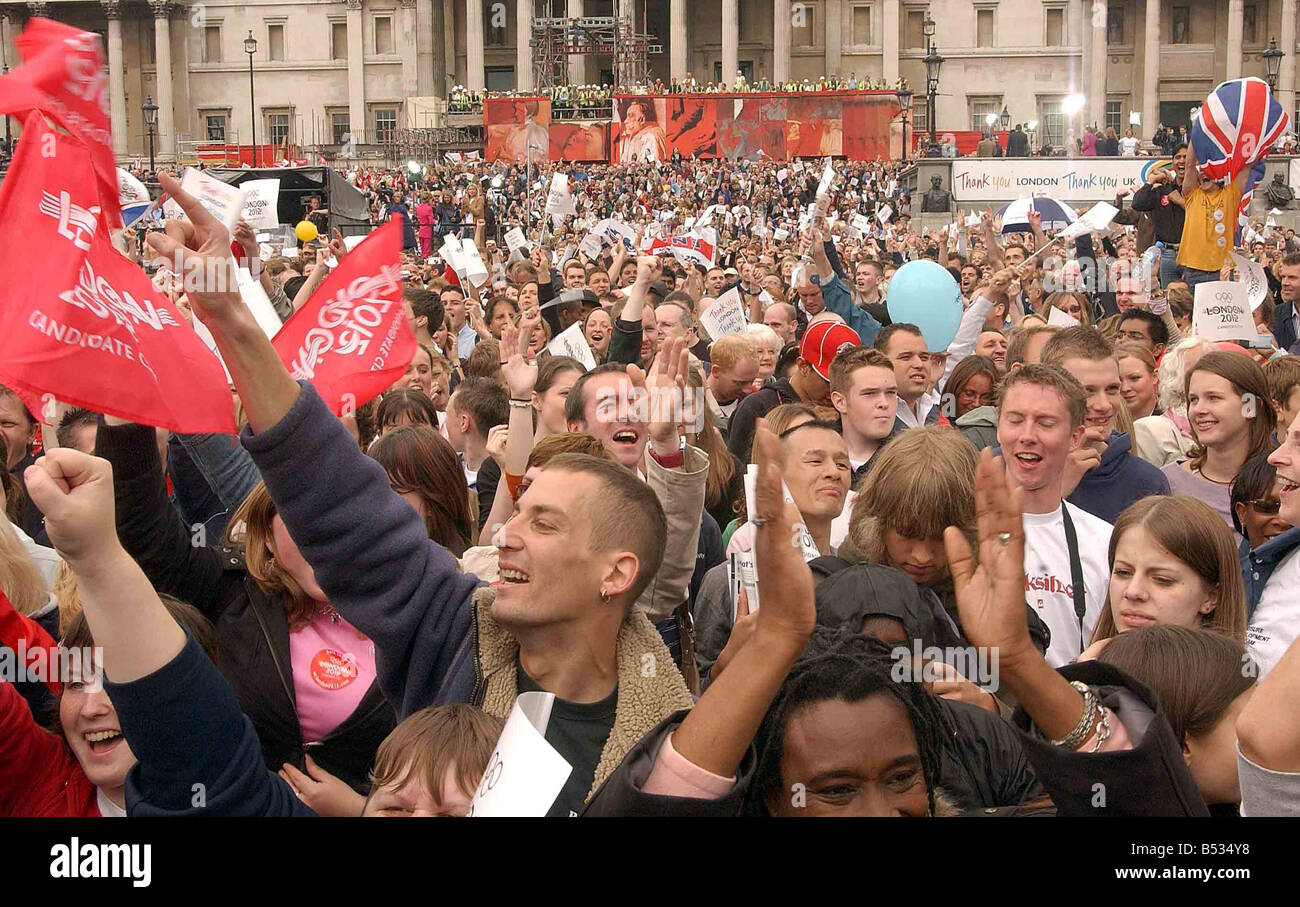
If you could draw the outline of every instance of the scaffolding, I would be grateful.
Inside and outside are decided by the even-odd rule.
[[[597,55],[610,57],[613,63],[614,87],[616,91],[649,81],[649,54],[662,54],[663,48],[656,37],[637,30],[632,16],[566,18],[534,17],[531,44],[534,61],[534,84],[539,91],[545,92],[552,88],[569,84],[568,59],[573,56]]]

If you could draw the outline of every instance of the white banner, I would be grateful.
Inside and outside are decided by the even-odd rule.
[[[1020,158],[1008,159],[960,158],[952,161],[952,193],[958,202],[1012,200],[1029,196],[1044,195],[1063,201],[1092,201],[1112,199],[1118,190],[1142,183],[1150,169],[1166,161],[1158,158],[1102,159],[1070,159],[1064,158],[1032,159]]]
[[[280,180],[276,178],[262,180],[246,181],[240,186],[245,192],[241,217],[254,229],[274,229],[279,225],[277,209]]]
[[[743,305],[737,288],[733,287],[718,297],[714,303],[701,313],[700,320],[712,340],[717,340],[725,336],[741,334],[747,330],[747,320]]]

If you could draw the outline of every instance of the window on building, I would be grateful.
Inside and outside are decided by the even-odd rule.
[[[380,143],[392,141],[397,125],[397,112],[395,108],[376,108],[374,112],[375,128],[375,140]]]
[[[791,47],[813,47],[816,43],[816,31],[817,11],[815,3],[804,1],[791,4]]]
[[[209,113],[204,116],[206,139],[210,142],[219,142],[224,143],[226,140],[227,118],[224,113]]]
[[[284,38],[284,24],[269,24],[267,28],[268,40],[268,59],[274,61],[283,61],[285,57]]]
[[[209,25],[204,27],[203,32],[204,43],[203,48],[203,63],[217,63],[221,61],[221,26]],[[153,62],[153,45],[150,41],[150,61]]]
[[[141,42],[145,49],[144,57],[147,64],[152,65],[156,65],[156,35],[152,17],[141,23]]]
[[[1258,8],[1256,4],[1246,4],[1243,9],[1243,43],[1247,45],[1252,45],[1260,43],[1258,38],[1257,29],[1257,12]]]
[[[982,132],[992,128],[996,129],[1000,128],[996,120],[991,127],[987,118],[991,115],[996,118],[1000,113],[1002,106],[1002,98],[985,96],[983,97],[968,97],[968,105],[970,116],[970,130]]]
[[[1191,44],[1190,23],[1190,6],[1172,6],[1171,17],[1171,44]]]
[[[1042,102],[1039,126],[1038,145],[1062,145],[1065,141],[1065,116],[1062,110],[1062,105],[1059,100]]]
[[[914,99],[912,111],[912,128],[916,135],[920,135],[928,131],[928,101],[924,98],[919,97]]]
[[[497,0],[490,2],[483,2],[484,8],[483,19],[485,26],[485,46],[505,46],[507,37],[507,24],[504,12],[504,4]]]
[[[393,20],[391,16],[376,16],[374,20],[374,52],[378,55],[394,54]]]
[[[508,91],[513,90],[515,83],[513,66],[485,66],[485,88],[489,91]],[[610,80],[612,84],[612,75]]]
[[[976,47],[994,47],[994,9],[976,9]]]
[[[343,144],[345,140],[344,136],[350,132],[350,117],[348,112],[334,112],[330,114],[330,122],[332,138],[334,144]]]
[[[926,10],[907,10],[905,23],[904,46],[909,49],[925,49],[926,45],[923,29],[923,25],[926,14]]]
[[[1105,126],[1115,128],[1117,135],[1123,135],[1124,125],[1122,120],[1123,112],[1123,102],[1118,100],[1107,100],[1105,110]]]
[[[865,46],[874,44],[873,24],[873,8],[869,6],[854,6],[852,10],[852,44]]]
[[[331,60],[346,60],[348,48],[347,22],[333,22],[330,26]]]
[[[1060,8],[1048,8],[1046,12],[1046,33],[1045,40],[1046,46],[1053,47],[1065,46],[1065,10]]]
[[[291,115],[287,112],[272,112],[267,114],[267,129],[269,140],[272,145],[280,146],[289,140],[291,128]]]
[[[1112,2],[1107,9],[1107,45],[1122,45],[1126,43],[1125,38],[1125,10],[1123,6]]]

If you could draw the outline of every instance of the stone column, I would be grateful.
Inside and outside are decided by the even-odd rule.
[[[899,60],[900,40],[900,9],[899,0],[884,0],[882,24],[883,77],[887,85],[895,85],[900,76]]]
[[[790,72],[792,35],[792,17],[791,0],[774,0],[773,83],[783,83],[790,80]]]
[[[443,62],[441,49],[435,37],[441,34],[441,4],[428,0],[416,0],[415,20],[416,24],[416,36],[415,40],[417,52],[416,83],[416,93],[420,96],[430,96],[445,97],[445,77],[439,77],[438,71]]]
[[[467,48],[467,67],[466,88],[472,91],[483,91],[485,84],[484,55],[484,46],[485,38],[482,0],[467,0],[466,28]]]
[[[1230,80],[1240,78],[1242,74],[1244,0],[1229,0],[1228,7],[1226,62],[1225,78]]]
[[[158,161],[175,161],[175,128],[171,54],[170,22],[169,18],[172,7],[168,0],[149,0],[155,23],[156,84],[158,113],[158,141],[156,157]]]
[[[588,83],[588,55],[575,55],[568,57],[567,64],[569,83],[575,85],[584,85]],[[567,0],[566,15],[570,18],[583,18],[585,14],[585,5],[584,0]],[[672,55],[677,53],[677,33],[675,25],[673,30]],[[673,0],[675,9],[679,0]]]
[[[688,71],[688,38],[687,33],[686,0],[670,0],[670,78],[684,80]]]
[[[1089,125],[1103,125],[1105,116],[1106,88],[1106,67],[1108,59],[1107,36],[1107,0],[1095,0],[1087,11],[1091,17],[1091,55],[1088,81],[1086,113],[1087,119],[1078,129],[1077,134],[1082,137],[1084,128]]]
[[[395,37],[395,48],[402,59],[402,89],[404,97],[417,95],[417,68],[418,60],[416,18],[416,0],[399,0],[398,14],[395,23],[398,33]]]
[[[122,0],[100,0],[107,22],[107,63],[108,69],[113,152],[118,159],[127,155],[127,123],[123,60],[122,18],[123,8]]]
[[[1282,16],[1280,34],[1280,47],[1285,54],[1281,61],[1278,84],[1279,88],[1279,99],[1284,111],[1291,117],[1295,117],[1296,90],[1297,0],[1282,0]],[[1292,129],[1297,128],[1293,122]]]
[[[364,56],[365,52],[362,13],[362,0],[346,0],[347,11],[346,17],[348,48],[348,74],[347,78],[349,114],[349,126],[355,143],[369,143],[375,140],[370,134],[366,114],[364,68]]]
[[[1160,0],[1146,0],[1144,46],[1143,90],[1141,111],[1142,123],[1139,138],[1149,138],[1154,134],[1159,118],[1159,106],[1158,102],[1160,70],[1159,52],[1160,44]]]
[[[722,0],[722,45],[721,68],[722,82],[727,86],[734,86],[736,75],[739,68],[739,25],[738,0]]]
[[[842,0],[825,0],[823,5],[825,12],[825,29],[824,74],[828,78],[839,74],[842,62]]]
[[[530,43],[532,34],[533,0],[516,0],[516,27],[517,31],[516,48],[516,89],[527,90],[533,88],[533,77],[532,54]]]

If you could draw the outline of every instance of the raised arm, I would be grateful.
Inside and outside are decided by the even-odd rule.
[[[509,356],[501,371],[507,382],[511,400],[505,448],[500,464],[505,490],[499,486],[479,537],[479,545],[489,545],[498,529],[508,520],[513,510],[515,493],[513,482],[524,475],[534,442],[533,410],[531,402],[538,371],[537,363],[528,361],[528,341],[540,316],[536,310],[521,315],[520,325],[507,324],[503,331],[501,349]],[[528,400],[530,406],[519,405]]]
[[[1180,188],[1181,197],[1184,201],[1189,197],[1193,189],[1198,185],[1200,176],[1194,150],[1190,142],[1186,150],[1185,169],[1184,176]]]

